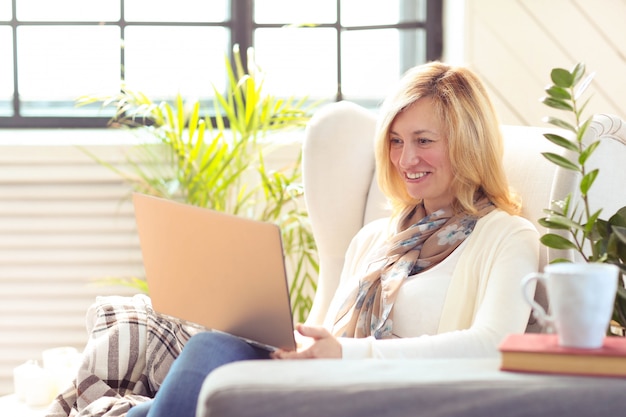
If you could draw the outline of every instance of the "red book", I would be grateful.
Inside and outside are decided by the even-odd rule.
[[[499,347],[501,354],[501,370],[508,371],[559,374],[565,374],[601,376],[626,377],[626,337],[606,337],[602,347],[595,349],[587,349],[563,347],[558,344],[558,336],[554,334],[540,334],[528,333],[526,334],[510,334],[502,342]]]

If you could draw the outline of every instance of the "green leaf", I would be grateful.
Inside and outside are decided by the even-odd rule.
[[[626,227],[626,206],[621,208],[609,219],[609,223],[612,225]]]
[[[626,265],[623,264],[626,260],[626,244],[620,240],[617,234],[611,233],[608,240],[608,244],[606,244],[604,253],[607,259],[617,263],[619,267],[619,263],[621,260],[622,264],[622,269],[626,268]]]
[[[569,229],[578,230],[582,230],[583,226],[577,223],[571,219],[561,215],[555,214],[549,216],[545,218],[540,219],[541,225],[548,228],[566,230],[571,230]]]
[[[195,134],[196,127],[198,126],[200,119],[199,110],[200,112],[200,102],[198,101],[194,103],[194,104],[191,112],[190,119],[188,123],[188,130],[189,128],[188,135],[190,142],[191,140]]]
[[[553,125],[570,131],[576,133],[576,128],[571,124],[563,120],[557,118],[551,117],[546,117],[542,120],[545,122]]]
[[[616,296],[613,313],[613,320],[619,323],[619,325],[626,328],[626,291],[621,284],[617,290]],[[622,273],[624,273],[624,269],[622,268]],[[622,281],[620,279],[620,284]]]
[[[578,160],[580,164],[580,165],[584,165],[587,161],[588,159],[599,145],[601,141],[597,141],[593,142],[586,147],[580,154]]]
[[[594,169],[594,170],[584,175],[580,182],[580,190],[583,196],[587,195],[590,189],[598,175],[599,171],[598,169]]]
[[[569,227],[565,226],[561,224],[550,221],[548,218],[542,218],[538,219],[538,224],[543,227],[551,229],[565,230],[569,230]]]
[[[568,100],[572,99],[570,94],[566,89],[556,86],[552,85],[554,86],[551,86],[545,90],[548,94],[551,97],[557,99],[563,99]]]
[[[580,143],[582,143],[585,134],[592,120],[593,119],[589,118],[580,123],[577,130],[577,135],[576,140]]]
[[[561,210],[551,209],[545,209],[545,207],[542,211],[548,215],[555,215],[555,214],[559,215],[563,215],[562,211]]]
[[[591,97],[589,97],[583,104],[578,107],[578,111],[576,112],[575,113],[577,117],[581,118],[584,111],[590,101]]]
[[[550,260],[550,264],[563,263],[569,263],[573,262],[569,259],[565,258],[556,258],[551,261]]]
[[[601,208],[588,217],[587,222],[585,225],[585,233],[588,235],[592,234],[593,231],[597,232],[594,238],[597,239],[599,234],[600,238],[602,235],[601,229],[604,223],[607,224],[603,220],[599,219],[599,215],[601,214],[602,210]],[[608,226],[604,226],[605,228]]]
[[[580,62],[576,64],[572,70],[572,72],[573,80],[572,85],[576,85],[582,77],[584,74],[586,70],[586,65],[582,62]]]
[[[182,135],[185,125],[184,102],[181,94],[179,93],[176,97],[176,103],[177,117],[178,115],[177,122],[177,132],[176,132],[178,137],[182,137]]]
[[[610,230],[610,226],[608,222],[602,219],[597,218],[595,221],[595,229],[598,234],[602,239],[606,239],[609,235]]]
[[[554,84],[558,87],[565,88],[569,88],[573,86],[574,82],[574,76],[568,71],[564,69],[560,68],[554,68],[551,72],[551,79]]]
[[[595,75],[595,72],[590,74],[575,88],[574,95],[574,99],[577,100],[582,96],[591,83]]]
[[[566,169],[575,171],[580,172],[579,166],[562,156],[554,153],[546,152],[541,154],[550,161],[559,166]]]
[[[540,241],[546,246],[555,249],[576,249],[576,245],[567,239],[561,236],[556,234],[549,233],[541,236]]]
[[[114,277],[108,276],[106,277],[98,278],[92,282],[96,285],[103,286],[118,286],[129,287],[139,291],[145,294],[149,294],[148,288],[147,281],[143,278],[133,276],[125,277]]]
[[[560,99],[556,99],[551,97],[544,97],[541,101],[546,105],[553,108],[561,110],[572,111],[574,111],[574,109],[571,104],[570,104],[566,101]]]
[[[618,226],[612,226],[611,228],[613,232],[620,241],[624,244],[626,244],[626,227]]]
[[[578,152],[578,147],[576,143],[561,136],[556,134],[546,133],[548,134],[544,134],[544,137],[553,143],[559,146],[572,151]]]

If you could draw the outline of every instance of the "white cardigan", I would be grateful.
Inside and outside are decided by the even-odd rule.
[[[348,359],[369,358],[454,357],[497,356],[497,346],[507,333],[524,332],[530,313],[530,306],[523,300],[520,283],[525,275],[538,270],[539,258],[539,234],[528,220],[518,216],[512,216],[500,210],[495,210],[478,221],[470,237],[457,249],[462,251],[449,261],[454,263],[448,290],[443,301],[437,334],[397,339],[377,340],[372,337],[361,339],[339,338],[343,348],[343,357]],[[381,219],[366,225],[354,238],[348,249],[339,287],[357,285],[364,266],[363,262],[379,249],[388,233],[389,219]],[[330,306],[324,324],[328,329],[332,326],[338,305],[344,301],[344,292],[338,291]],[[402,315],[402,311],[394,310],[394,316]]]

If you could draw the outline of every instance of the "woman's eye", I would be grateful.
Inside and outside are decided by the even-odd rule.
[[[392,137],[391,139],[390,137],[390,144],[393,145],[398,145],[402,144],[402,140],[401,139]]]
[[[421,144],[428,144],[432,142],[432,140],[425,138],[418,138],[418,143]]]

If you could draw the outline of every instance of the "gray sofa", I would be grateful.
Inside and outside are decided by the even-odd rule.
[[[626,379],[580,377],[514,373],[498,371],[499,359],[446,359],[339,361],[335,360],[305,361],[299,364],[271,361],[233,363],[219,368],[205,380],[198,407],[198,417],[267,417],[271,416],[310,417],[394,417],[417,416],[440,417],[527,417],[550,416],[587,417],[616,417],[624,414],[622,400],[626,387]]]

